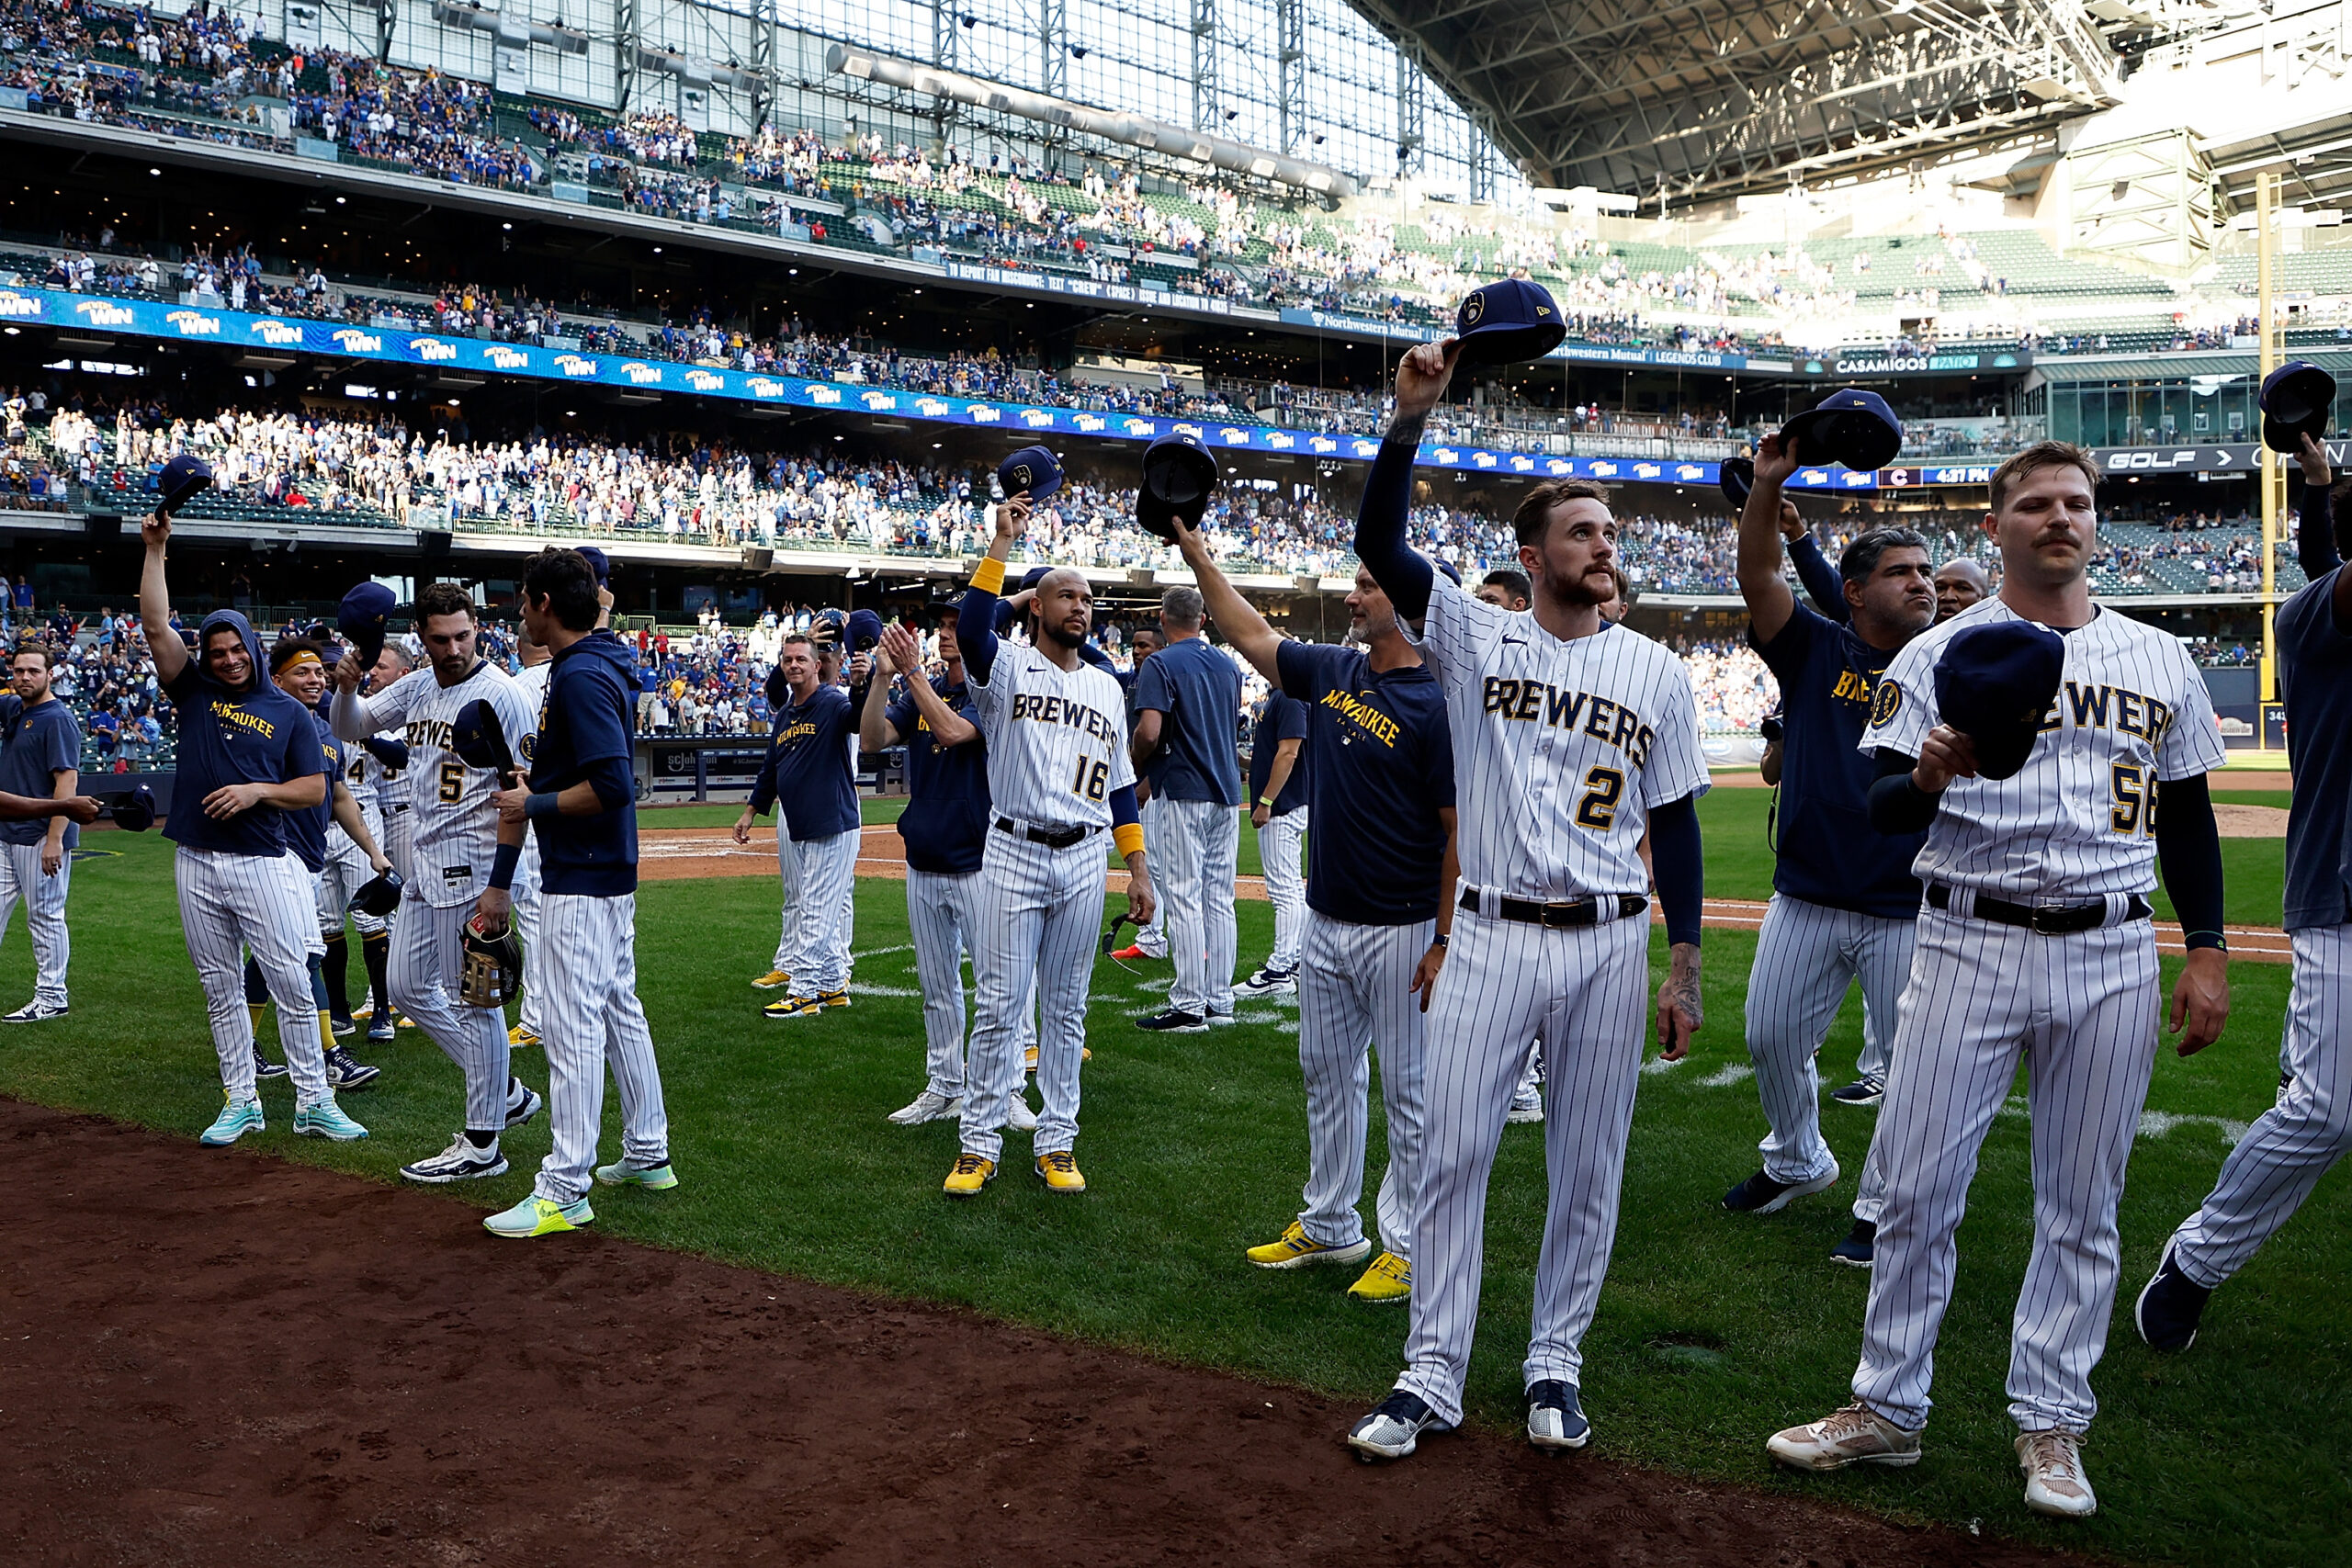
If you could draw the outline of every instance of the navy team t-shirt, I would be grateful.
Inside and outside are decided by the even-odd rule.
[[[1331,919],[1363,925],[1409,925],[1436,917],[1446,833],[1437,813],[1455,806],[1453,755],[1442,690],[1434,674],[1420,665],[1375,674],[1364,654],[1352,649],[1284,640],[1276,654],[1283,690],[1306,706],[1308,730],[1302,749],[1309,771],[1308,905]]]
[[[178,675],[163,685],[177,715],[178,743],[172,807],[164,836],[189,849],[272,858],[287,852],[287,815],[266,806],[248,809],[222,821],[207,815],[201,804],[213,792],[227,785],[251,783],[285,784],[325,771],[311,711],[260,675],[252,690],[234,694],[203,671],[192,654]]]
[[[963,874],[978,871],[983,857],[990,801],[985,739],[978,735],[957,746],[939,747],[911,697],[902,690],[887,709],[887,721],[905,741],[910,800],[897,824],[910,868],[935,874]],[[944,676],[930,683],[948,709],[978,728],[978,716],[966,682],[949,683]]]

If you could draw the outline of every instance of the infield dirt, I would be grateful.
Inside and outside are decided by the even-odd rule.
[[[25,1563],[524,1564],[550,1563],[1472,1563],[1568,1559],[1593,1564],[2003,1564],[2070,1561],[2015,1545],[1892,1524],[1804,1500],[1713,1487],[1583,1455],[1549,1461],[1498,1432],[1445,1437],[1399,1467],[1363,1467],[1339,1442],[1356,1409],[1295,1390],[1158,1363],[950,1311],[830,1290],[585,1233],[515,1244],[485,1235],[479,1210],[453,1201],[15,1101],[0,1100],[0,1148],[44,1181],[0,1212],[9,1276],[0,1309],[0,1556]],[[659,1194],[599,1192],[597,1203],[660,1202]]]

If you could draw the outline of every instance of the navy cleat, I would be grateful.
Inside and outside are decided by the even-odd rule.
[[[2185,1351],[2193,1344],[2203,1311],[2212,1291],[2197,1284],[2182,1271],[2169,1245],[2159,1268],[2141,1292],[2134,1307],[2135,1323],[2144,1342],[2158,1351]]]

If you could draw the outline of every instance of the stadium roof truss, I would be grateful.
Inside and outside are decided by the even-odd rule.
[[[1469,111],[1536,185],[1596,187],[1677,205],[1782,188],[1794,182],[1880,171],[1974,145],[2053,130],[2061,120],[2114,104],[2132,53],[2206,25],[2211,11],[2190,0],[1350,0]]]

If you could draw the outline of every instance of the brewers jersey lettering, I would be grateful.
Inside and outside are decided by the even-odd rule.
[[[1001,642],[986,682],[974,679],[969,687],[988,745],[989,785],[994,810],[1022,822],[1051,826],[1110,828],[1112,793],[1135,782],[1124,718],[1125,697],[1114,676],[1086,662],[1066,673],[1034,648]]]
[[[466,703],[481,698],[496,712],[517,763],[527,770],[539,717],[512,677],[485,662],[478,662],[464,681],[444,688],[429,665],[413,671],[379,694],[362,699],[337,694],[336,709],[356,703],[359,718],[338,723],[344,733],[397,730],[410,749],[407,768],[412,822],[410,896],[440,908],[471,902],[483,887],[496,849],[495,817],[488,804],[499,783],[490,770],[470,768],[452,749],[455,718]]]

